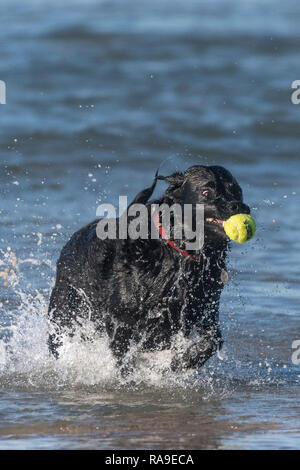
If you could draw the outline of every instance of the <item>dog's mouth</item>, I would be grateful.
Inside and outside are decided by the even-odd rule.
[[[207,218],[204,220],[208,223],[212,224],[217,225],[222,228],[223,228],[224,224],[225,221],[220,219],[212,218]]]

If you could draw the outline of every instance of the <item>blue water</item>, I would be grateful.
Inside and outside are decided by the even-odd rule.
[[[292,364],[292,342],[300,339],[299,317],[300,255],[299,185],[300,107],[291,103],[291,83],[299,78],[300,3],[260,0],[170,1],[120,0],[2,1],[0,39],[2,45],[0,79],[7,83],[7,104],[1,105],[0,148],[0,272],[0,449],[59,448],[170,449],[231,448],[300,448],[299,401],[300,365]],[[255,239],[244,246],[233,246],[230,258],[230,281],[222,295],[221,318],[225,346],[223,359],[214,357],[198,373],[179,376],[163,371],[164,358],[148,358],[130,382],[120,379],[104,338],[92,346],[80,342],[78,338],[66,345],[65,353],[58,362],[48,357],[46,311],[60,249],[74,231],[94,218],[98,204],[104,201],[116,203],[120,194],[132,197],[142,188],[150,184],[158,165],[162,174],[200,163],[225,165],[238,179],[259,226]],[[157,195],[165,189],[164,182],[159,183]]]

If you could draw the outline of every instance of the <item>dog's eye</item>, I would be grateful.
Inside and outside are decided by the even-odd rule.
[[[208,188],[209,189],[206,189],[202,191],[202,195],[207,199],[211,198],[213,195],[213,190]]]

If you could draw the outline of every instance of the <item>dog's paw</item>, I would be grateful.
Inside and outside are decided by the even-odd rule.
[[[201,342],[194,344],[182,353],[177,353],[173,358],[171,364],[171,370],[177,372],[182,371],[193,368],[198,368],[204,365],[207,360],[219,350],[221,349],[223,342],[220,337],[207,337],[201,339]]]

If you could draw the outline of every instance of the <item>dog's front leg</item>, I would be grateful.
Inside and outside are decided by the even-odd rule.
[[[106,328],[110,341],[109,345],[114,357],[116,360],[116,364],[121,373],[121,375],[126,376],[131,372],[134,367],[134,362],[132,358],[127,356],[129,351],[132,337],[132,329],[128,326],[124,324],[116,324],[110,320],[112,319],[107,317],[106,322]]]

